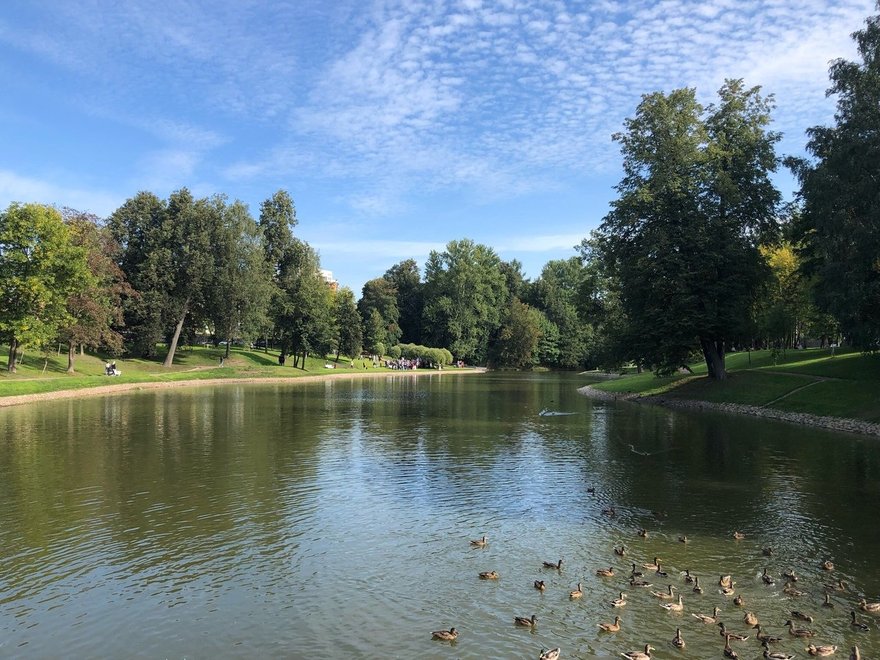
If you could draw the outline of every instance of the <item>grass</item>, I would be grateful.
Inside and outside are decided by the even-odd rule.
[[[650,374],[631,374],[617,380],[591,384],[596,388],[604,391],[645,395],[662,394],[667,397],[722,403],[732,403],[766,407],[792,412],[806,413],[880,422],[880,356],[863,354],[849,350],[808,349],[775,354],[771,351],[754,351],[750,353],[732,353],[727,356],[726,365],[729,375],[726,381],[716,382],[705,378],[706,368],[703,363],[691,365],[695,375],[683,373],[661,379]]]
[[[107,357],[93,354],[77,355],[75,362],[76,374],[67,374],[67,353],[50,354],[47,361],[40,353],[26,353],[16,373],[6,371],[6,351],[0,372],[0,397],[88,388],[110,384],[215,379],[220,378],[265,378],[278,377],[295,378],[300,376],[329,373],[324,364],[332,363],[335,367],[333,373],[364,372],[365,360],[354,360],[354,369],[349,366],[350,361],[343,357],[338,361],[309,357],[305,369],[293,368],[290,357],[285,367],[278,365],[277,352],[236,348],[230,349],[230,356],[220,367],[220,359],[225,353],[225,348],[201,347],[187,347],[176,352],[173,365],[167,369],[162,366],[162,361],[134,358],[115,361],[122,376],[108,377],[103,373]]]

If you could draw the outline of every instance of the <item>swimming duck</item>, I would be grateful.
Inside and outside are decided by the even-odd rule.
[[[746,641],[750,636],[731,632],[727,630],[725,625],[722,621],[717,624],[720,628],[720,635],[723,637],[728,637],[735,640],[740,641]]]
[[[802,637],[802,638],[815,636],[812,630],[801,628],[800,629],[794,628],[794,624],[791,620],[787,620],[784,625],[788,626],[789,630],[789,634],[796,637]]]
[[[673,593],[674,587],[670,584],[667,588],[667,592],[663,592],[651,591],[650,593],[654,596],[661,599],[667,600],[671,600],[675,597]]]
[[[682,543],[688,543],[688,537],[685,535],[681,535],[678,537],[678,541]]]
[[[448,630],[444,630],[436,631],[432,632],[432,639],[437,640],[449,641],[453,641],[457,639],[458,633],[457,629],[453,627]]]
[[[681,636],[681,632],[680,628],[677,628],[675,637],[673,638],[671,642],[675,647],[679,648],[683,648],[686,646],[685,642]]]
[[[880,612],[880,602],[873,602],[869,603],[864,599],[859,600],[859,606],[863,611],[870,612]]]
[[[762,582],[767,585],[771,585],[775,584],[774,579],[769,575],[766,566],[763,571],[762,578]]]
[[[621,556],[621,557],[626,555],[626,549],[625,545],[622,545],[618,548],[614,548],[614,552],[617,556]]]
[[[794,587],[792,583],[787,582],[783,588],[783,592],[787,595],[795,597],[803,596],[808,595],[806,592],[799,590]]]
[[[545,582],[542,580],[535,580],[534,583],[534,588],[544,592],[545,589]]]
[[[632,566],[631,577],[643,577],[644,575],[643,571],[638,571],[636,568],[636,564],[632,562]]]
[[[561,650],[559,647],[551,649],[544,651],[543,649],[539,657],[539,660],[559,660],[561,654]]]
[[[760,624],[756,624],[753,628],[757,629],[756,638],[764,644],[768,644],[780,642],[782,638],[778,636],[773,636],[763,632]]]
[[[837,646],[827,645],[816,646],[816,645],[811,644],[805,649],[810,655],[817,656],[827,656],[832,655],[837,651]]]
[[[721,575],[717,584],[721,587],[731,587],[735,584],[732,580],[731,575]]]
[[[734,595],[735,591],[733,587],[722,587],[719,591],[722,595],[729,596]]]
[[[793,569],[789,569],[782,574],[784,578],[790,582],[797,582],[799,578],[796,574]]]
[[[533,627],[536,625],[537,619],[536,615],[534,613],[531,618],[521,617],[515,617],[514,620],[515,625],[522,626]]]
[[[740,595],[736,595],[733,601],[734,605],[738,607],[742,607],[744,604],[744,600],[742,596]]]
[[[652,586],[652,584],[644,580],[640,579],[637,580],[634,576],[629,582],[630,586],[634,587],[638,587],[647,588]]]
[[[692,613],[692,617],[699,619],[702,623],[707,624],[713,624],[717,623],[718,616],[719,610],[717,606],[713,608],[713,615],[711,616],[699,613]]]
[[[798,611],[791,611],[790,613],[793,618],[810,623],[814,622],[814,618],[809,614]]]
[[[573,599],[577,598],[581,598],[583,595],[582,584],[579,582],[576,589],[570,592],[569,596]]]
[[[660,566],[658,557],[654,557],[653,563],[646,563],[642,564],[643,568],[651,570],[657,570]]]
[[[476,547],[485,547],[488,543],[488,539],[486,535],[483,535],[481,539],[473,540],[470,541],[470,545]]]
[[[832,608],[834,607],[834,603],[830,601],[830,594],[826,593],[824,597],[824,601],[822,604],[823,607]]]
[[[656,571],[654,572],[660,577],[668,577],[668,573],[662,570],[661,566],[658,562]]]
[[[830,571],[834,570],[834,563],[830,560],[825,560],[820,565],[823,570]]]
[[[651,656],[651,651],[656,649],[649,644],[645,644],[644,651],[632,651],[624,653],[620,653],[622,657],[627,658],[627,660],[650,660]]]
[[[600,629],[606,632],[618,632],[621,627],[620,620],[620,616],[615,616],[615,619],[613,623],[599,623],[598,626]]]
[[[637,531],[639,536],[643,538],[647,538],[648,537],[648,533],[647,529],[643,528],[642,528]]]
[[[615,574],[613,567],[610,567],[606,569],[597,569],[595,572],[597,576],[604,577],[613,577]]]
[[[725,635],[725,645],[723,653],[725,657],[733,659],[737,659],[738,655],[735,650],[733,650],[729,643],[731,635],[727,634],[729,635]]]
[[[619,597],[609,602],[612,607],[624,607],[627,603],[626,598],[626,594],[623,592],[619,592]]]
[[[661,603],[660,606],[670,611],[680,612],[684,609],[682,597],[680,594],[677,602],[669,603]]]
[[[767,547],[762,549],[762,553],[764,557],[765,556],[769,557],[773,555],[773,551],[772,547]]]
[[[699,577],[694,577],[694,583],[693,592],[698,594],[702,594],[704,589],[700,586],[699,581]]]
[[[861,660],[861,657],[860,652],[858,646],[853,646],[850,653],[849,660]]]
[[[616,516],[616,512],[615,508],[612,506],[610,507],[602,510],[602,514],[607,516],[610,517],[614,517]]]
[[[685,583],[692,584],[694,583],[694,576],[690,576],[689,569],[685,569],[684,574],[684,578],[683,578]]]
[[[480,579],[487,580],[496,580],[500,577],[497,572],[493,570],[494,571],[481,572],[479,575]]]
[[[771,660],[792,660],[796,656],[780,652],[776,652],[778,651],[771,652],[767,643],[765,641],[763,644],[764,651],[763,652],[763,658]]]
[[[741,532],[737,531],[736,530],[733,534],[733,538],[736,540],[741,540],[745,538],[745,534]]]
[[[837,583],[831,584],[825,584],[825,591],[838,591],[842,592],[847,591],[848,587],[848,583],[842,579],[838,579]]]
[[[552,568],[560,571],[563,563],[563,559],[559,559],[557,563],[554,563],[546,561],[543,562],[543,566],[547,568]]]
[[[758,624],[758,619],[756,615],[752,612],[746,612],[743,618],[744,623],[751,626],[754,626]]]
[[[851,610],[851,621],[850,625],[854,628],[859,630],[866,631],[870,628],[868,625],[858,621],[855,612]]]

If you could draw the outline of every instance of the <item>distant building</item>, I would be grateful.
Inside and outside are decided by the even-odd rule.
[[[333,292],[337,291],[339,287],[338,281],[334,279],[332,271],[324,269],[321,269],[320,272],[321,276]]]

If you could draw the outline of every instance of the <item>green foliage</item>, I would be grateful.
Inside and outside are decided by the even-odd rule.
[[[374,311],[379,315],[382,331],[373,337],[374,341],[386,342],[390,344],[396,344],[400,339],[401,333],[399,323],[399,312],[397,304],[397,292],[394,282],[387,278],[381,277],[370,280],[364,284],[361,298],[358,302],[358,309],[365,324],[373,323],[371,316]]]
[[[380,313],[377,309],[371,309],[364,325],[364,346],[367,351],[376,355],[378,345],[384,345],[386,341],[386,331],[383,319]]]
[[[386,351],[386,353],[390,358],[395,360],[400,358],[402,353],[400,344],[389,347]]]
[[[422,333],[422,316],[424,304],[423,289],[418,266],[414,259],[407,259],[391,267],[383,276],[387,280],[392,283],[396,291],[396,302],[399,313],[398,325],[400,330],[400,336],[399,341],[410,342],[420,340]]]
[[[338,352],[352,358],[359,356],[363,350],[363,332],[361,318],[356,306],[353,293],[350,288],[344,287],[336,293],[334,305],[334,319],[337,330],[337,340],[336,347]]]
[[[494,360],[497,366],[521,369],[527,369],[533,366],[541,330],[541,320],[538,312],[522,302],[517,298],[513,298],[507,308],[504,318],[497,334]]]

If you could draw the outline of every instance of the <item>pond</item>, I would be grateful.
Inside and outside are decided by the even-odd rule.
[[[651,643],[656,658],[722,658],[720,629],[690,616],[720,607],[719,620],[750,640],[731,643],[742,658],[760,658],[762,649],[743,616],[753,611],[766,631],[784,637],[778,648],[803,658],[808,641],[790,636],[783,625],[794,610],[812,614],[815,644],[837,644],[843,657],[858,643],[865,658],[880,657],[880,616],[859,611],[858,600],[880,601],[880,531],[875,518],[880,500],[880,442],[865,438],[756,419],[588,400],[575,392],[582,380],[571,374],[444,375],[277,385],[227,385],[53,402],[0,410],[0,657],[166,657],[537,658],[543,648],[561,647],[563,658],[613,657]],[[669,612],[650,591],[666,592],[671,583],[683,597],[684,612]],[[743,607],[719,592],[718,576],[732,574]],[[643,571],[652,588],[629,586],[632,562]],[[457,628],[456,642],[431,641],[432,630]],[[800,597],[786,593],[783,572],[795,570]],[[696,595],[681,573],[699,576],[705,593]],[[621,616],[621,631],[605,633],[596,624],[610,621]],[[666,577],[640,567],[658,557]],[[538,618],[534,628],[514,625],[514,616]],[[670,644],[678,627],[687,645],[681,651]],[[499,580],[480,580],[479,572],[495,570]],[[852,610],[868,631],[850,626]],[[627,606],[609,606],[622,590]],[[616,575],[602,578],[595,570],[610,567]],[[568,598],[580,581],[584,596]],[[485,548],[470,544],[486,534]],[[542,567],[562,559],[561,570]],[[764,568],[776,583],[762,583]]]

